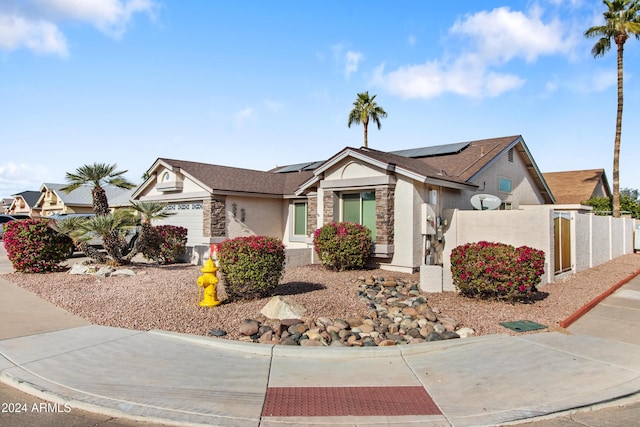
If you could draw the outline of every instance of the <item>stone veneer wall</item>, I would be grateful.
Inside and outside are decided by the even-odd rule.
[[[394,205],[395,189],[392,187],[385,187],[383,188],[376,188],[375,192],[376,204],[376,243],[379,244],[390,245],[394,244]]]
[[[212,198],[203,200],[203,235],[206,237],[226,237],[226,217],[225,200],[211,197]]]
[[[330,223],[334,220],[334,192],[330,190],[325,189],[323,197],[323,223],[322,225]]]
[[[308,215],[307,222],[308,220],[308,229],[309,233],[313,233],[318,227],[317,220],[317,195],[308,197],[307,207]]]

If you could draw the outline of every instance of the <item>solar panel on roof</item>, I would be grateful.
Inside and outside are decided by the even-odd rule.
[[[277,173],[284,173],[313,170],[323,163],[323,161],[316,162],[308,162],[291,165],[285,166],[275,171]]]
[[[459,143],[447,144],[441,145],[424,147],[411,149],[401,150],[390,152],[393,154],[411,158],[415,158],[426,157],[458,153],[468,146],[471,142],[463,142]]]

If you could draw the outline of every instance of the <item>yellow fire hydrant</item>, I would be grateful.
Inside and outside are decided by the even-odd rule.
[[[205,307],[213,307],[221,304],[221,301],[217,300],[217,286],[218,280],[216,273],[218,269],[212,259],[210,257],[204,264],[201,270],[203,274],[197,278],[198,285],[204,289],[203,296],[203,300],[199,302],[199,305]]]

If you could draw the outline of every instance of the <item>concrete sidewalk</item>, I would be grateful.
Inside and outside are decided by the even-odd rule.
[[[465,426],[502,425],[636,397],[640,389],[640,346],[625,341],[624,336],[638,335],[637,317],[630,316],[628,333],[621,337],[598,337],[599,331],[611,331],[611,324],[595,309],[568,328],[575,336],[549,332],[517,336],[498,335],[385,348],[309,348],[252,344],[158,331],[143,332],[92,325],[51,305],[11,283],[0,279],[0,301],[2,312],[0,351],[0,381],[32,394],[69,407],[115,416],[174,425],[264,426],[305,425],[386,425]],[[637,295],[640,279],[635,278],[601,304],[624,304],[626,310],[640,310],[640,300]],[[601,317],[593,324],[593,316]]]

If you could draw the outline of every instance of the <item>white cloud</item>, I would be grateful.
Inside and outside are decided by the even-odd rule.
[[[252,108],[248,107],[241,110],[234,115],[234,121],[237,127],[241,127],[245,122],[253,118],[254,116],[254,111]]]
[[[385,74],[382,67],[378,67],[373,82],[385,86],[390,92],[405,98],[431,98],[446,93],[452,93],[473,98],[494,97],[520,87],[525,83],[525,79],[512,73],[499,71],[501,67],[516,59],[522,59],[528,63],[533,63],[542,55],[569,54],[575,43],[574,39],[565,35],[566,31],[557,19],[546,23],[541,18],[541,10],[534,6],[526,13],[503,7],[470,15],[455,23],[450,30],[450,35],[468,42],[468,48],[450,59],[441,59],[429,60],[422,64],[414,64],[402,66]],[[456,42],[450,46],[456,46],[462,43]]]
[[[344,56],[345,66],[344,73],[345,71],[345,78],[349,78],[351,74],[357,72],[359,64],[364,58],[364,56],[361,52],[347,51]]]
[[[343,67],[344,74],[347,79],[354,73],[358,71],[359,65],[364,59],[364,53],[346,49],[343,43],[339,43],[332,46],[331,48],[335,62],[341,67]]]
[[[278,112],[284,109],[285,106],[282,103],[268,99],[264,101],[264,105],[265,105],[267,109],[273,112]]]
[[[20,192],[30,190],[38,190],[43,182],[47,181],[49,173],[43,166],[37,165],[17,164],[13,162],[10,162],[0,165],[0,194],[4,197]]]
[[[152,17],[157,7],[153,0],[1,0],[5,3],[0,4],[0,49],[8,51],[25,48],[37,53],[64,56],[68,54],[67,41],[59,25],[67,21],[74,21],[91,25],[111,37],[120,38],[125,32],[133,16],[138,13],[145,13]]]
[[[27,48],[36,53],[43,54],[54,54],[65,57],[68,53],[66,40],[64,36],[54,24],[44,21],[31,21],[17,15],[0,13],[0,49],[9,51],[23,48]]]

